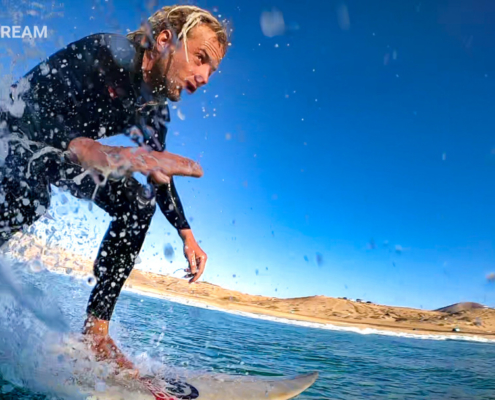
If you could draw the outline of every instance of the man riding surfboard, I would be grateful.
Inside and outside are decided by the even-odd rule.
[[[169,119],[168,101],[179,101],[183,89],[191,94],[206,84],[219,65],[228,48],[227,29],[210,13],[193,5],[166,6],[153,14],[140,29],[125,36],[104,33],[88,36],[68,45],[34,68],[11,89],[10,103],[0,110],[0,138],[8,148],[8,154],[0,168],[0,244],[5,243],[18,231],[23,231],[43,215],[50,205],[50,184],[55,185],[80,198],[91,199],[111,216],[112,220],[100,246],[94,265],[96,281],[87,306],[87,319],[83,327],[99,357],[114,359],[121,367],[132,368],[132,364],[124,357],[108,334],[110,320],[119,294],[134,265],[142,246],[157,204],[167,219],[177,230],[184,243],[184,253],[189,263],[188,276],[191,282],[197,281],[203,273],[207,257],[196,241],[185,216],[173,179],[174,175],[201,177],[204,172],[196,162],[165,151],[165,141]],[[109,147],[96,141],[101,138],[124,133],[131,136],[140,147]],[[149,185],[142,185],[133,176],[133,172],[147,175]]]

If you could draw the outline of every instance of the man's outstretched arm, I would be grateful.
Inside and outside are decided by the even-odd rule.
[[[135,172],[139,172],[150,177],[155,182],[159,184],[164,184],[169,183],[173,175],[177,175],[197,177],[201,177],[203,174],[201,167],[195,162],[187,158],[164,151],[150,151],[146,148],[122,147],[107,146],[88,138],[76,138],[70,142],[68,150],[70,159],[84,168],[88,170],[93,170],[105,176],[113,175],[123,176]]]

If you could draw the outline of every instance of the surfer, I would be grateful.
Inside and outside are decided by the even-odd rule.
[[[79,198],[90,199],[112,216],[112,220],[100,246],[94,265],[95,284],[89,299],[84,330],[98,356],[115,360],[121,367],[132,368],[132,364],[121,353],[109,335],[109,323],[119,294],[134,265],[142,246],[157,204],[183,240],[185,256],[189,262],[188,275],[191,283],[197,281],[204,271],[207,256],[197,243],[186,217],[174,184],[174,175],[201,177],[203,172],[198,164],[189,159],[165,151],[166,124],[170,119],[167,101],[179,101],[184,90],[191,94],[206,84],[219,65],[228,47],[227,29],[209,12],[194,6],[177,5],[164,7],[155,13],[137,30],[125,36],[102,33],[85,37],[60,50],[34,68],[11,89],[8,101],[0,103],[0,244],[5,243],[16,232],[25,230],[45,213],[50,203],[50,185],[55,185]],[[128,134],[139,147],[112,147],[101,144],[96,140],[124,132]],[[147,176],[148,184],[142,184],[132,176],[136,172]]]

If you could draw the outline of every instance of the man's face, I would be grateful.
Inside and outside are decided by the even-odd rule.
[[[193,28],[187,38],[187,58],[185,46],[181,40],[179,47],[174,49],[165,38],[163,38],[161,33],[157,39],[158,58],[157,55],[148,75],[145,79],[157,93],[164,94],[172,101],[176,101],[180,100],[180,96],[183,89],[189,93],[193,93],[199,88],[207,83],[210,77],[218,67],[224,53],[222,46],[218,42],[215,33],[208,26],[200,25]]]

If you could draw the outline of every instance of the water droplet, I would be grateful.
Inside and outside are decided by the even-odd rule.
[[[88,277],[87,277],[86,281],[88,285],[88,286],[93,287],[96,285],[96,278],[94,276],[90,276]]]
[[[170,261],[173,260],[174,256],[174,250],[171,244],[166,244],[164,248],[164,254],[166,259]]]
[[[348,8],[345,4],[341,4],[336,8],[338,23],[339,27],[343,30],[349,30],[350,28],[350,20]]]
[[[43,264],[42,264],[41,260],[37,259],[34,259],[36,260],[32,260],[29,264],[29,267],[30,271],[34,273],[38,273],[42,271],[44,268]]]
[[[319,267],[321,267],[322,266],[324,262],[323,259],[323,255],[320,253],[316,253],[316,262]]]
[[[67,207],[63,206],[58,206],[60,207],[57,207],[56,211],[59,216],[64,216],[68,215],[69,212]]]
[[[14,386],[7,384],[8,385],[3,385],[0,390],[2,394],[7,394],[13,391],[14,390]]]
[[[271,11],[266,11],[261,14],[260,21],[261,29],[264,35],[268,37],[273,37],[279,35],[283,35],[285,31],[285,24],[283,14],[278,9],[274,9]]]

